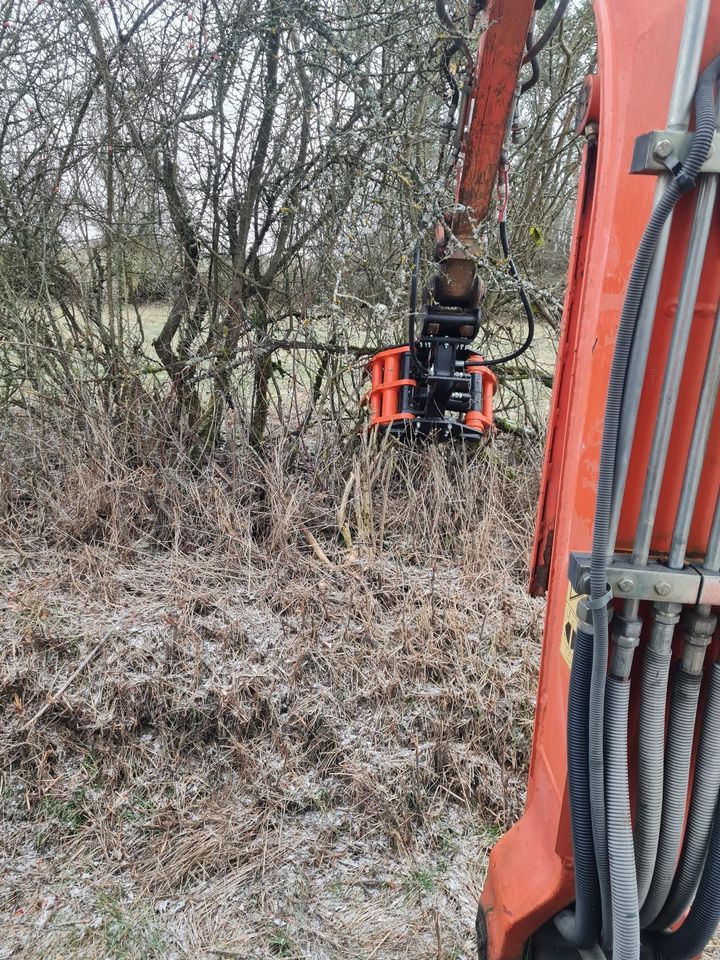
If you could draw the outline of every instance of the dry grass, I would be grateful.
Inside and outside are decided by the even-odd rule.
[[[1,885],[2,957],[134,957],[471,958],[472,921],[489,845],[521,810],[543,607],[523,590],[538,451],[520,439],[496,440],[470,458],[449,450],[345,449],[326,440],[323,453],[293,448],[290,470],[283,445],[262,464],[247,455],[192,472],[158,449],[120,450],[112,428],[94,425],[88,436],[51,444],[22,425],[6,444],[0,501],[4,508],[1,618],[3,642],[2,818],[6,881]]]
[[[525,593],[526,560],[534,509],[539,450],[520,438],[497,438],[472,456],[448,448],[410,451],[394,446],[346,449],[337,437],[327,436],[322,446],[282,444],[262,463],[243,450],[235,459],[192,469],[148,432],[130,439],[99,420],[60,440],[37,435],[23,422],[5,436],[0,494],[2,517],[0,621],[3,643],[2,813],[5,878],[0,886],[1,958],[248,958],[472,960],[472,923],[489,847],[522,809],[543,606]]]

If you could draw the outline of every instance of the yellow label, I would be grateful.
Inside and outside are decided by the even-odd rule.
[[[577,606],[578,602],[584,595],[576,592],[571,585],[569,585],[566,603],[564,620],[561,641],[561,655],[570,668],[571,667],[573,658],[573,652],[577,634],[578,622]]]

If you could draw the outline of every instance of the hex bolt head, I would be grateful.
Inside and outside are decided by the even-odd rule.
[[[669,139],[665,139],[658,141],[653,150],[653,156],[657,159],[666,159],[672,153],[673,147],[672,143]]]
[[[670,583],[664,581],[660,581],[655,583],[654,588],[655,592],[661,596],[666,596],[670,593],[672,588]]]
[[[619,590],[624,593],[629,593],[632,589],[634,584],[632,579],[628,577],[624,577],[619,580],[617,585]]]

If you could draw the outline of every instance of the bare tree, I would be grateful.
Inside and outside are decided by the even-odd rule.
[[[352,415],[359,386],[355,358],[402,334],[410,250],[423,212],[439,212],[451,202],[450,183],[437,175],[447,92],[440,68],[451,75],[444,29],[427,10],[403,0],[305,0],[295,3],[199,0],[190,4],[166,0],[65,0],[52,6],[17,0],[7,6],[0,42],[0,298],[4,400],[37,410],[90,394],[119,414],[143,397],[168,409],[173,432],[199,455],[216,447],[227,413],[259,450],[274,406],[306,427],[326,391],[335,416]],[[542,316],[556,326],[578,149],[571,117],[581,75],[591,67],[592,21],[586,8],[576,8],[544,56],[545,74],[521,103],[526,139],[517,147],[512,238]],[[491,281],[486,340],[517,336],[512,284],[490,238],[487,257],[480,265]],[[527,404],[509,391],[509,407]]]

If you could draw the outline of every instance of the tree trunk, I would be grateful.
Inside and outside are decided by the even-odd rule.
[[[256,452],[262,453],[269,411],[269,388],[272,371],[272,352],[262,353],[255,365],[253,384],[253,404],[250,425],[250,444]]]

